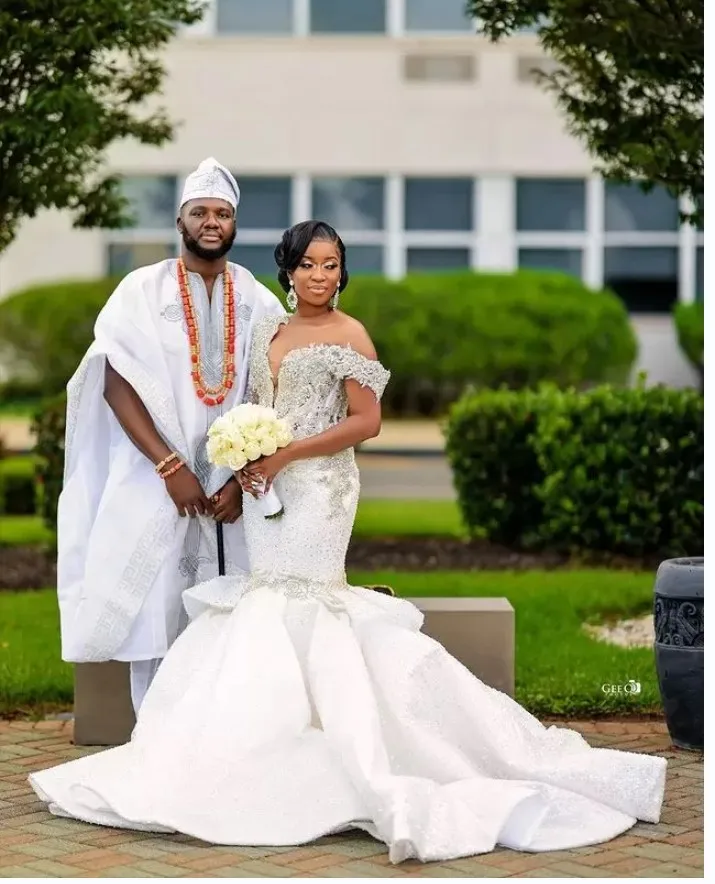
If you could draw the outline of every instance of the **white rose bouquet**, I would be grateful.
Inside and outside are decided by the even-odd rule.
[[[235,406],[213,423],[208,431],[207,456],[214,465],[229,468],[235,472],[242,470],[249,462],[257,460],[262,456],[271,456],[280,448],[286,447],[292,440],[291,432],[286,422],[278,417],[272,408],[247,403]],[[264,516],[269,519],[280,515],[284,509],[273,487],[261,494],[259,499]]]

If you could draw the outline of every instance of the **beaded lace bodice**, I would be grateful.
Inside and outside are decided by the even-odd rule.
[[[252,574],[259,585],[280,585],[284,595],[329,599],[336,588],[345,587],[345,558],[352,530],[359,496],[360,482],[354,452],[351,448],[329,456],[312,457],[293,461],[278,473],[273,485],[284,507],[284,514],[277,519],[265,519],[251,495],[244,495],[244,526]],[[249,395],[252,402],[275,409],[279,416],[287,421],[295,439],[317,435],[346,418],[348,406],[345,382],[350,377],[371,390],[380,399],[390,375],[379,362],[369,359],[347,346],[320,343],[296,348],[287,353],[280,364],[275,384],[269,360],[269,346],[281,325],[289,322],[289,315],[264,318],[256,324],[252,340],[249,379]]]
[[[283,358],[274,383],[268,356],[270,344],[280,325],[288,322],[289,316],[266,317],[256,325],[252,342],[249,384],[249,399],[254,403],[275,408],[278,415],[288,421],[294,438],[303,438],[323,432],[346,417],[348,404],[344,381],[348,378],[356,379],[361,385],[371,388],[379,400],[391,375],[377,360],[370,360],[348,346],[329,344],[314,344],[290,350]]]

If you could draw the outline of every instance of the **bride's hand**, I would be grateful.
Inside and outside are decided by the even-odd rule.
[[[256,498],[258,497],[261,490],[261,485],[255,481],[255,478],[248,474],[245,468],[234,474],[235,477],[242,490]]]
[[[277,450],[275,454],[263,457],[247,465],[240,475],[246,477],[252,487],[248,487],[242,483],[243,488],[256,496],[255,489],[267,492],[270,488],[277,474],[289,464],[290,458],[286,448]],[[262,486],[265,481],[265,487]]]

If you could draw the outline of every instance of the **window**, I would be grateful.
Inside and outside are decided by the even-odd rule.
[[[628,231],[677,231],[679,227],[679,213],[677,201],[662,188],[656,188],[646,194],[637,184],[621,184],[606,181],[605,188],[605,220],[606,230],[615,232]]]
[[[260,230],[283,230],[290,226],[292,217],[291,192],[291,179],[287,177],[237,177],[241,193],[237,217],[239,230],[251,229]]]
[[[346,244],[346,250],[347,264],[350,275],[355,276],[362,274],[367,274],[382,275],[384,272],[384,251],[381,246],[363,245],[354,245]]]
[[[386,29],[386,0],[310,0],[310,13],[311,31],[318,33],[384,33]]]
[[[466,0],[405,0],[405,28],[407,32],[414,31],[439,32],[471,31],[475,30],[475,24],[465,13]]]
[[[277,268],[274,258],[274,250],[282,231],[292,225],[292,183],[290,177],[245,176],[237,177],[241,193],[237,216],[237,235],[228,259],[244,266],[256,275],[275,276]]]
[[[109,276],[123,276],[139,267],[153,264],[177,256],[177,249],[175,244],[149,243],[110,243],[107,248],[107,272]]]
[[[553,73],[559,69],[559,65],[554,59],[547,56],[520,55],[517,59],[517,78],[520,83],[539,84],[541,75],[548,75]]]
[[[421,53],[405,55],[403,59],[403,76],[407,81],[438,82],[463,82],[474,80],[477,75],[477,66],[475,57],[471,55],[456,55],[451,53],[443,55],[426,55]]]
[[[384,229],[384,179],[367,177],[363,178],[348,178],[326,177],[313,179],[312,188],[312,216],[317,220],[324,220],[339,231],[380,230]]]
[[[604,282],[621,297],[630,311],[637,312],[670,312],[678,296],[678,249],[663,247],[614,247],[605,249],[605,263]]]
[[[404,226],[406,230],[453,231],[468,231],[472,229],[473,221],[473,181],[467,178],[408,178],[405,182]]]
[[[470,250],[465,248],[430,248],[415,247],[407,249],[407,271],[437,271],[465,269],[470,267]]]
[[[129,201],[129,210],[133,217],[134,222],[132,226],[137,229],[153,230],[174,228],[178,209],[176,177],[171,176],[129,176],[122,179],[121,186],[122,193]]]
[[[291,33],[293,29],[293,0],[216,0],[217,4],[216,15],[216,28],[219,33]]]
[[[276,277],[277,267],[274,257],[275,245],[263,244],[258,245],[241,243],[235,243],[228,255],[229,260],[243,266],[256,276],[265,276]]]
[[[583,253],[581,249],[539,248],[520,248],[518,254],[518,261],[519,267],[535,269],[556,270],[570,274],[581,279],[582,271]]]
[[[705,283],[704,272],[704,247],[701,246],[696,249],[696,301],[704,301],[704,287]]]
[[[122,276],[141,266],[152,264],[176,256],[178,237],[175,226],[178,209],[176,176],[147,176],[127,176],[121,180],[121,191],[129,202],[129,212],[134,220],[130,231],[109,231],[106,252],[106,266],[108,274]]]
[[[585,231],[585,208],[586,198],[585,181],[576,179],[543,179],[525,178],[516,180],[516,188],[517,230],[522,231]]]

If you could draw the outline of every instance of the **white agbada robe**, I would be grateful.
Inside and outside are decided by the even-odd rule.
[[[205,446],[207,429],[219,415],[245,398],[253,324],[267,314],[284,312],[279,300],[243,267],[228,263],[234,281],[236,328],[236,378],[223,405],[209,408],[198,399],[192,382],[188,335],[178,286],[176,261],[171,259],[130,272],[111,295],[96,322],[95,339],[68,386],[64,484],[58,507],[58,593],[61,619],[62,657],[66,662],[135,661],[163,658],[186,622],[180,595],[187,588],[217,574],[216,522],[210,517],[180,517],[152,463],[132,444],[104,399],[105,359],[134,388],[148,410],[160,435],[198,477],[208,497],[215,494],[232,474],[209,464]],[[218,276],[210,302],[201,276],[188,274],[201,337],[202,376],[211,387],[220,383],[223,354],[223,275]],[[248,568],[241,520],[223,527],[227,574]]]

